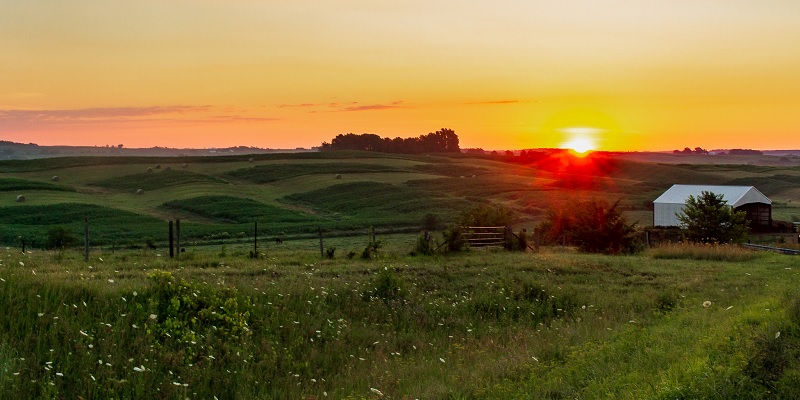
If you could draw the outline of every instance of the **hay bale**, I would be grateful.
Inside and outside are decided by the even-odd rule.
[[[335,179],[341,179],[342,177],[342,175],[340,174],[336,174],[335,177]]]
[[[161,169],[161,165],[160,164],[156,164],[155,167],[155,169]]]
[[[249,158],[248,162],[249,161],[251,163],[255,162],[254,161],[254,158]]]
[[[136,192],[137,195],[142,195],[144,194],[144,190],[142,189],[137,189]]]
[[[26,200],[25,196],[21,195],[19,195],[16,197],[16,201],[19,202],[25,202]]]
[[[153,173],[153,169],[152,167],[148,167],[147,172],[148,173]]]
[[[188,163],[183,163],[182,166],[184,168],[188,168]]]
[[[60,181],[60,177],[56,175],[51,178],[51,181],[56,182]]]
[[[166,171],[170,171],[172,169],[171,166],[168,166],[163,169]]]

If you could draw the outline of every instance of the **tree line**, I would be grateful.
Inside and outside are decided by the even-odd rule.
[[[374,134],[356,134],[350,133],[338,135],[329,142],[323,142],[320,149],[322,151],[352,150],[373,151],[377,152],[411,154],[430,153],[460,153],[459,139],[455,132],[450,129],[444,128],[418,137],[406,138],[397,137],[393,139],[388,137],[383,138]]]

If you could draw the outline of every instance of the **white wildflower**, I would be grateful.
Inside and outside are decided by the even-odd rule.
[[[114,283],[115,281],[112,279],[108,279],[109,284],[110,283]]]
[[[443,358],[439,358],[440,362],[445,363],[445,360]]]
[[[24,267],[25,266],[24,262],[20,261],[19,260],[19,265]]]
[[[778,331],[777,333],[776,331],[775,337],[776,339],[780,337],[780,331]]]
[[[712,302],[707,300],[703,302],[703,307],[707,308],[711,306]]]
[[[382,397],[383,395],[383,393],[379,390],[375,388],[370,388],[370,391],[375,394]]]
[[[158,317],[154,314],[150,314],[149,318],[152,320],[154,320]]]

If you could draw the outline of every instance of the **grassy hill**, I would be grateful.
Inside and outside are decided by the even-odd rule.
[[[800,204],[791,202],[800,192],[800,168],[792,165],[666,164],[636,161],[613,155],[571,159],[560,153],[547,158],[526,161],[503,156],[437,155],[405,155],[355,152],[267,154],[208,157],[72,157],[17,161],[0,161],[0,213],[20,215],[55,209],[70,209],[80,204],[93,206],[80,215],[65,213],[76,221],[59,220],[56,224],[77,230],[86,216],[98,235],[91,240],[95,245],[122,244],[142,244],[146,241],[164,242],[166,220],[180,218],[184,221],[183,237],[201,243],[208,238],[223,235],[243,236],[255,221],[263,234],[304,235],[321,227],[332,232],[368,229],[414,231],[427,213],[437,215],[444,223],[452,220],[464,209],[487,202],[501,203],[519,212],[519,227],[532,228],[547,208],[575,198],[597,197],[619,202],[631,218],[646,224],[651,201],[673,183],[753,184],[775,200],[775,219],[788,220],[800,216]],[[41,232],[47,226],[22,218],[0,218],[1,241],[8,245],[23,237],[35,245],[42,244]],[[119,210],[121,220],[111,220],[101,210]],[[25,195],[26,203],[16,203],[17,195]],[[53,175],[61,179],[52,183]]]

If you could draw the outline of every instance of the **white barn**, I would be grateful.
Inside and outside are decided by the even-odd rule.
[[[653,225],[664,227],[677,226],[681,225],[678,217],[690,196],[698,197],[705,191],[720,195],[735,210],[740,210],[746,213],[751,226],[772,226],[771,209],[771,200],[753,186],[692,185],[683,185],[675,184],[654,201]]]

